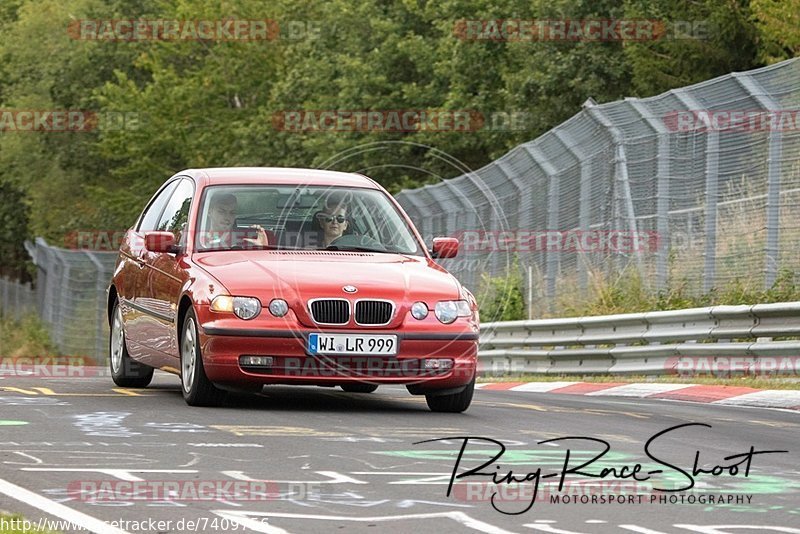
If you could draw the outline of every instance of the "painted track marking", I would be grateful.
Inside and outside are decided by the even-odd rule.
[[[63,505],[0,478],[0,493],[50,514],[96,534],[128,534],[128,532],[112,526],[101,520]]]

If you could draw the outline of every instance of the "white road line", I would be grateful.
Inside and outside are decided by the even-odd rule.
[[[656,394],[670,392],[691,387],[695,384],[658,383],[657,383],[634,383],[614,387],[603,390],[587,393],[588,396],[616,396],[639,397],[645,397]]]
[[[512,391],[541,392],[547,392],[564,387],[579,383],[580,382],[557,381],[555,382],[532,382],[511,388]]]
[[[674,524],[675,527],[688,530],[702,534],[725,534],[729,529],[756,530],[761,530],[786,533],[791,534],[800,534],[800,529],[789,527],[768,526],[750,525],[717,525],[707,526],[687,524]]]
[[[101,468],[61,468],[55,467],[41,468],[27,467],[20,470],[27,471],[60,472],[95,472],[105,474],[116,478],[120,480],[132,482],[140,482],[145,480],[132,474],[133,473],[168,473],[172,474],[181,473],[197,473],[197,470],[180,470],[158,469],[123,469]]]
[[[41,496],[33,492],[4,480],[0,478],[0,493],[66,521],[96,534],[128,534],[128,532],[115,527],[103,521]]]
[[[744,405],[764,407],[781,407],[788,408],[796,406],[800,406],[800,391],[794,390],[763,390],[716,401],[711,404],[724,405]]]

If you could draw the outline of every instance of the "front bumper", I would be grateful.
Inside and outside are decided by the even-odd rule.
[[[334,385],[352,382],[370,382],[376,384],[414,384],[415,393],[455,388],[466,385],[474,378],[477,365],[478,332],[415,332],[376,330],[324,330],[329,333],[368,334],[393,334],[398,336],[398,353],[394,356],[340,355],[312,355],[307,352],[308,334],[322,331],[318,329],[263,329],[219,326],[218,321],[201,325],[200,340],[203,353],[203,364],[209,380],[218,384],[232,386],[247,384],[285,384]],[[239,357],[243,355],[272,357],[273,365],[268,368],[240,367]],[[428,358],[453,360],[452,368],[445,370],[424,370],[424,360]]]

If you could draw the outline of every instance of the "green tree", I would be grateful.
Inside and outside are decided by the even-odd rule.
[[[760,33],[760,57],[768,63],[776,62],[795,57],[800,53],[800,0],[752,0],[751,8],[753,17]]]
[[[751,19],[749,0],[626,0],[626,16],[631,19],[640,18],[664,21],[666,33],[662,38],[650,41],[630,42],[625,47],[632,73],[632,93],[638,96],[649,96],[675,88],[700,82],[735,71],[745,71],[759,66],[755,26]]]
[[[27,267],[29,262],[28,255],[24,247],[24,242],[29,236],[28,230],[30,209],[25,200],[24,193],[18,188],[7,182],[0,182],[0,257],[4,258],[0,266],[0,275],[26,281],[30,279]]]

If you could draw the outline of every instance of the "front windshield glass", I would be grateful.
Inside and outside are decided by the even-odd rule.
[[[196,226],[195,248],[202,251],[246,249],[279,250],[342,250],[423,255],[422,248],[401,215],[383,192],[372,189],[291,185],[224,185],[205,188]]]

